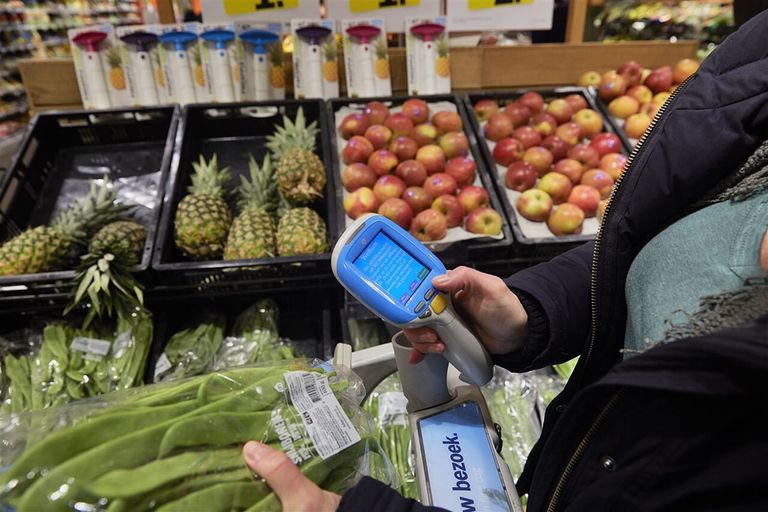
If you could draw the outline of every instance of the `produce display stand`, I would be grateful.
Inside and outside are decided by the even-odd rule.
[[[147,230],[145,247],[136,270],[139,279],[148,283],[150,275],[148,271],[154,249],[155,231],[159,218],[165,184],[169,176],[179,110],[174,107],[149,107],[108,110],[96,112],[51,113],[37,116],[28,127],[26,136],[0,186],[0,240],[4,241],[24,230],[50,221],[61,194],[74,188],[87,191],[87,180],[107,175],[127,193],[138,192],[147,203],[140,208],[141,221]],[[0,304],[3,310],[22,308],[29,304],[61,299],[71,291],[75,270],[65,270],[45,273],[0,277]],[[131,205],[130,195],[123,201]]]
[[[316,121],[320,130],[316,142],[316,151],[327,169],[332,169],[324,104],[316,100],[286,100],[288,101],[232,104],[194,104],[184,108],[178,130],[172,168],[172,180],[168,183],[152,266],[163,290],[180,287],[199,292],[228,292],[272,285],[276,288],[284,288],[286,280],[292,280],[294,285],[301,286],[301,281],[320,282],[330,274],[330,254],[286,256],[253,260],[229,261],[220,260],[195,262],[183,259],[174,244],[174,216],[178,203],[187,192],[194,163],[201,153],[207,159],[217,154],[219,168],[229,167],[232,178],[226,189],[234,190],[240,182],[240,175],[248,175],[250,154],[260,163],[266,154],[266,139],[282,121],[282,116],[287,115],[292,121],[301,107],[308,123]],[[337,237],[336,204],[333,179],[328,178],[324,197],[310,205],[326,221],[331,245]],[[234,193],[230,197],[233,208],[236,200]]]

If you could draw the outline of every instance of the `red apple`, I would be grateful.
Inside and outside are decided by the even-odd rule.
[[[516,208],[519,214],[526,219],[536,222],[541,222],[547,219],[553,207],[553,202],[549,194],[539,189],[531,189],[523,192],[518,198],[516,202]]]
[[[517,100],[520,104],[525,106],[529,108],[534,114],[542,111],[544,107],[544,100],[542,96],[538,93],[534,91],[530,91],[525,93]]]
[[[390,151],[385,149],[379,150],[372,153],[368,160],[368,166],[375,171],[377,175],[381,176],[392,173],[398,165],[398,159],[396,155]]]
[[[647,103],[641,106],[639,113],[645,114],[653,119],[656,115],[659,109],[660,109],[660,105],[652,102],[651,103]]]
[[[622,173],[627,162],[627,158],[625,155],[618,153],[609,153],[602,157],[599,164],[599,168],[610,174],[615,182]]]
[[[399,198],[391,198],[382,203],[378,210],[379,214],[391,220],[404,229],[409,230],[413,217],[413,211],[407,202]]]
[[[535,146],[526,150],[522,158],[525,161],[530,163],[536,170],[539,175],[543,175],[548,171],[554,160],[550,151],[540,146]]]
[[[577,234],[581,233],[585,216],[583,211],[578,206],[567,203],[559,206],[553,211],[547,220],[547,225],[551,232],[557,236],[571,234]]]
[[[686,58],[677,62],[673,70],[673,80],[675,84],[680,84],[687,78],[698,70],[699,62],[693,59]]]
[[[457,112],[447,111],[442,111],[436,113],[431,120],[432,124],[437,127],[438,133],[440,135],[448,132],[459,131],[463,130],[463,123],[461,117]]]
[[[373,189],[374,193],[379,201],[383,202],[391,198],[400,198],[406,188],[405,182],[397,176],[388,174],[379,177]]]
[[[580,76],[576,84],[581,87],[598,87],[601,80],[601,76],[598,72],[594,71],[587,71]]]
[[[542,140],[541,146],[549,150],[552,154],[555,161],[557,161],[566,158],[568,152],[570,148],[570,145],[559,137],[555,135],[551,135]]]
[[[582,163],[576,160],[568,158],[558,161],[554,166],[553,171],[567,176],[574,185],[578,184],[580,182],[584,169]]]
[[[520,192],[533,188],[538,178],[538,174],[536,168],[528,162],[524,161],[520,161],[512,163],[508,166],[505,177],[505,184],[507,188]]]
[[[522,159],[525,149],[520,141],[513,138],[510,137],[499,140],[496,144],[492,152],[494,160],[499,164],[503,166],[507,166],[513,162]]]
[[[622,147],[621,145],[621,141],[616,134],[604,132],[596,135],[591,139],[590,144],[592,147],[596,149],[600,157],[606,155],[604,154],[621,152]]]
[[[669,65],[654,69],[645,79],[643,84],[647,86],[654,94],[668,91],[673,84],[673,74],[672,69]]]
[[[590,169],[583,174],[581,179],[580,184],[590,186],[596,189],[600,192],[602,198],[606,198],[609,197],[614,181],[610,174],[600,169]]]
[[[501,113],[497,113],[492,115],[491,115],[484,127],[484,133],[486,138],[492,141],[497,141],[509,136],[512,132],[513,128],[513,122],[505,115]]]
[[[574,113],[573,109],[569,103],[564,99],[558,98],[551,101],[547,107],[546,112],[553,116],[558,123],[564,123],[569,121]]]
[[[384,122],[384,126],[388,127],[393,132],[393,136],[408,136],[412,131],[414,127],[413,123],[409,117],[402,113],[394,113],[387,117]]]
[[[491,116],[499,112],[499,107],[498,103],[494,100],[488,99],[480,99],[474,106],[474,110],[475,114],[480,121],[484,121],[488,120]]]
[[[567,95],[564,99],[568,102],[572,109],[574,113],[587,108],[589,106],[585,97],[580,94],[575,93]]]
[[[413,130],[410,134],[410,137],[417,143],[419,147],[435,143],[438,135],[438,131],[436,127],[430,123],[422,123],[422,124],[415,126]]]
[[[591,137],[601,132],[603,128],[603,121],[601,116],[595,111],[591,109],[586,108],[578,111],[573,116],[572,120],[581,127],[581,134],[586,137]]]
[[[598,221],[602,223],[605,213],[609,199],[602,199],[599,204],[596,215]]]
[[[417,186],[407,187],[403,194],[402,198],[412,209],[414,213],[418,213],[430,207],[433,199],[422,187]]]
[[[342,157],[345,164],[349,164],[357,162],[367,162],[374,150],[373,146],[369,140],[361,136],[353,136],[347,143],[345,147],[342,151]]]
[[[429,118],[429,108],[426,102],[417,98],[412,98],[407,100],[402,104],[401,111],[411,119],[414,125],[425,123]]]
[[[599,191],[593,187],[585,185],[576,185],[571,192],[568,198],[568,203],[576,205],[583,210],[586,217],[591,217],[595,216],[599,203],[601,199],[601,195]]]
[[[460,131],[458,132],[449,132],[441,136],[438,143],[445,153],[446,158],[453,158],[459,156],[465,156],[469,154],[469,143],[465,133]]]
[[[498,235],[501,231],[502,225],[502,219],[498,212],[491,208],[476,208],[469,213],[466,220],[465,225],[466,230],[472,233],[481,234],[492,236]]]
[[[503,112],[505,115],[511,119],[514,127],[522,126],[528,123],[532,116],[531,110],[528,107],[517,102],[511,102],[506,105]]]
[[[578,144],[569,151],[569,158],[580,162],[587,169],[595,167],[599,164],[600,156],[596,149],[587,144]]]
[[[557,120],[551,115],[542,111],[532,117],[531,124],[543,137],[554,134],[558,126]]]
[[[423,164],[415,160],[411,159],[412,160],[405,160],[398,165],[396,169],[395,174],[403,180],[408,187],[415,186],[421,187],[428,175],[426,169]]]
[[[641,64],[635,60],[629,60],[620,65],[617,69],[617,73],[623,77],[628,86],[634,86],[640,84],[642,76],[643,68]]]
[[[652,102],[653,94],[649,88],[644,85],[636,85],[627,90],[626,94],[631,97],[638,101],[641,105]]]
[[[554,172],[547,173],[539,181],[536,188],[547,192],[555,204],[560,204],[566,201],[573,187],[572,183],[568,177],[562,174]]]
[[[377,178],[377,174],[369,167],[366,164],[359,162],[346,166],[342,171],[341,177],[343,185],[348,192],[352,192],[362,187],[373,187]]]
[[[540,144],[542,140],[541,134],[532,127],[527,125],[525,126],[520,126],[514,130],[512,136],[520,141],[526,149]]]
[[[569,146],[573,146],[579,143],[583,136],[582,128],[577,122],[568,122],[557,127],[556,136],[567,143]]]
[[[663,92],[656,93],[653,97],[651,102],[656,104],[660,106],[664,104],[669,98],[671,96],[671,92],[661,91]]]
[[[636,99],[628,95],[623,95],[614,99],[609,103],[608,108],[611,115],[616,118],[625,119],[639,111],[640,105]]]
[[[370,141],[375,149],[383,149],[388,145],[392,137],[392,131],[388,128],[382,125],[370,125],[363,135]]]
[[[418,144],[412,139],[406,136],[397,136],[390,143],[389,148],[398,158],[401,161],[412,159],[414,158],[418,150]]]
[[[376,212],[379,205],[379,201],[373,191],[367,187],[361,187],[356,190],[345,197],[343,201],[343,205],[346,212],[353,220],[366,213]]]
[[[411,233],[414,237],[423,242],[440,240],[446,236],[448,226],[446,217],[438,211],[430,208],[419,212],[414,218],[411,224]]]
[[[458,187],[455,179],[447,173],[435,173],[427,178],[422,187],[433,197],[438,197],[447,194],[455,194]]]
[[[488,192],[482,187],[473,185],[462,187],[457,197],[460,203],[466,212],[470,212],[476,208],[488,207],[490,200]]]
[[[365,114],[359,113],[352,113],[344,117],[341,122],[339,127],[342,137],[347,140],[356,135],[363,135],[369,126],[369,119]]]
[[[434,174],[443,171],[445,167],[445,155],[442,149],[436,145],[433,144],[420,147],[416,155],[416,160],[422,163],[427,171],[428,175]]]
[[[461,187],[472,184],[475,180],[476,168],[476,164],[471,158],[463,156],[458,156],[449,160],[446,165],[445,172],[453,177],[456,181],[458,186]]]
[[[446,217],[448,228],[457,227],[461,224],[465,214],[464,208],[459,202],[456,196],[454,195],[445,194],[440,196],[432,202],[431,208],[440,212]]]
[[[620,75],[614,71],[609,71],[602,76],[598,91],[600,98],[607,102],[625,93],[627,86],[625,79]]]
[[[653,119],[648,114],[642,113],[637,113],[628,117],[625,121],[623,128],[628,137],[638,139],[643,135],[650,125]]]
[[[367,116],[371,124],[383,124],[385,120],[389,115],[389,108],[384,104],[378,101],[372,101],[367,103],[364,109],[364,112]]]

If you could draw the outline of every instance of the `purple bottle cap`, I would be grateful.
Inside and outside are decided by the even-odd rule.
[[[332,33],[331,29],[322,26],[314,25],[298,28],[296,31],[299,36],[306,39],[309,39],[312,45],[318,45],[322,39],[326,38]]]
[[[158,37],[156,34],[140,31],[125,35],[121,39],[126,43],[135,46],[139,52],[146,52],[158,41]]]

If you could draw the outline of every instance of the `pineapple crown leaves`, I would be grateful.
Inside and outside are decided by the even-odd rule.
[[[436,41],[436,47],[439,56],[444,57],[448,55],[450,50],[450,45],[448,37],[444,34]]]
[[[281,43],[278,41],[267,46],[267,50],[270,57],[270,61],[273,66],[283,66],[283,55],[282,50]]]
[[[327,61],[336,61],[338,54],[337,42],[336,42],[335,38],[330,38],[323,46],[324,56]]]
[[[218,169],[217,156],[215,153],[207,163],[201,154],[198,162],[193,163],[194,172],[191,178],[192,184],[188,189],[189,193],[195,195],[212,195],[224,197],[225,193],[225,184],[230,180],[231,176],[228,166],[220,170]]]
[[[277,215],[278,219],[283,217],[287,213],[294,208],[284,195],[280,192],[278,192],[278,200]]]
[[[131,261],[124,255],[115,255],[108,252],[89,254],[83,256],[75,278],[78,285],[73,294],[70,302],[64,310],[65,315],[82,303],[87,295],[87,301],[90,307],[83,323],[83,328],[87,328],[95,317],[102,318],[106,315],[111,318],[116,314],[118,318],[127,318],[137,309],[143,309],[143,287],[136,281],[131,272],[133,266]]]
[[[277,185],[274,176],[274,170],[268,153],[265,157],[261,167],[259,167],[255,159],[251,156],[249,161],[250,175],[250,180],[240,175],[241,184],[238,188],[239,197],[238,206],[242,211],[249,209],[262,209],[272,214],[278,209]]]
[[[288,116],[283,115],[283,126],[277,127],[275,133],[267,137],[266,147],[270,150],[275,158],[279,160],[282,155],[291,149],[300,148],[314,151],[316,146],[316,137],[320,130],[317,126],[317,120],[307,125],[305,115],[302,107],[300,107],[293,122]]]
[[[374,47],[376,56],[377,58],[382,59],[387,58],[388,54],[388,49],[387,44],[384,38],[379,38]]]

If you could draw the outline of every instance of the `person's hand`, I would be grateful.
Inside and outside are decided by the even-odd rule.
[[[251,441],[243,446],[243,456],[247,464],[258,476],[262,477],[278,497],[282,505],[283,510],[294,512],[316,512],[335,511],[340,503],[341,496],[322,490],[303,475],[295,464],[290,460],[286,454],[259,442]]]
[[[435,278],[431,281],[434,287],[451,295],[454,308],[480,340],[491,354],[505,354],[520,349],[526,333],[527,315],[519,300],[500,278],[466,267],[459,267]],[[446,347],[431,328],[421,327],[412,329],[405,329],[404,333],[415,349],[411,354],[410,363],[419,363],[427,353],[442,353]]]
[[[768,271],[768,230],[767,228],[761,242],[759,259],[760,265],[763,270]]]

